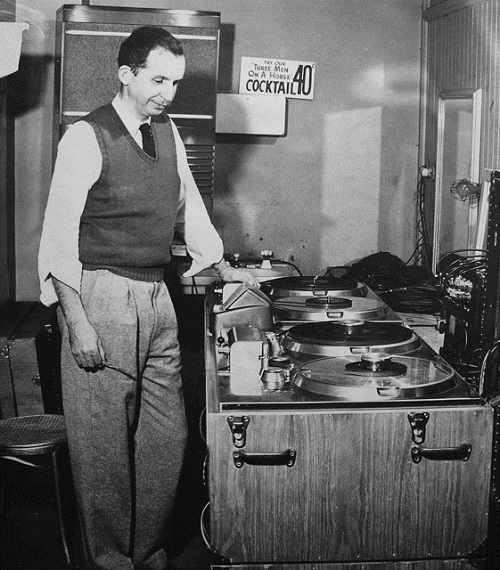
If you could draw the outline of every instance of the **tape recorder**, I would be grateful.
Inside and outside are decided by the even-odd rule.
[[[370,561],[406,561],[418,568],[442,567],[442,560],[454,560],[479,548],[487,533],[493,409],[436,353],[365,285],[331,283],[315,276],[264,283],[259,291],[235,291],[223,303],[217,291],[207,298],[206,315],[211,327],[206,346],[207,418],[207,444],[210,451],[209,472],[211,546],[231,564],[279,564],[283,569],[345,562],[360,570]]]
[[[285,297],[299,296],[312,297],[365,297],[368,292],[368,287],[364,284],[359,282],[346,274],[338,276],[293,276],[283,277],[267,281],[261,284],[261,290],[272,299],[277,299]]]
[[[421,340],[415,332],[399,323],[389,322],[376,322],[356,320],[349,321],[304,323],[295,325],[283,333],[281,337],[281,345],[284,351],[299,361],[314,358],[339,356],[347,353],[354,354],[405,354],[413,352],[421,347]]]
[[[289,403],[329,399],[333,402],[351,401],[384,403],[390,400],[424,399],[448,397],[452,400],[468,398],[471,393],[469,388],[448,364],[438,355],[371,290],[365,284],[328,277],[301,276],[282,278],[263,283],[259,291],[241,285],[220,305],[215,305],[210,317],[211,329],[219,342],[219,372],[228,374],[229,382],[224,389],[224,397],[231,401],[236,397],[259,398],[263,392],[277,391],[267,399]],[[259,334],[244,334],[245,328],[258,330]]]

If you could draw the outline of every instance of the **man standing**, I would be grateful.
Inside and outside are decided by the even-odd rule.
[[[180,361],[175,313],[163,278],[175,226],[182,232],[193,261],[188,276],[213,265],[222,280],[258,285],[249,273],[230,267],[223,259],[223,245],[209,218],[187,164],[185,150],[175,125],[163,112],[172,101],[185,71],[185,60],[181,43],[160,27],[140,27],[121,44],[118,61],[121,90],[110,104],[100,107],[70,127],[60,141],[44,222],[39,257],[42,302],[48,305],[59,301],[58,317],[63,339],[61,359],[63,396],[73,473],[90,567],[111,570],[145,569],[164,570],[168,561],[160,543],[174,500],[186,439],[186,425],[180,378]]]

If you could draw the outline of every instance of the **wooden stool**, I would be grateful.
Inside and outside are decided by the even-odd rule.
[[[32,467],[44,469],[51,473],[54,485],[59,529],[65,556],[68,566],[73,562],[68,545],[68,526],[63,501],[61,481],[62,459],[67,453],[67,439],[64,415],[48,414],[30,416],[15,417],[0,420],[0,457]]]

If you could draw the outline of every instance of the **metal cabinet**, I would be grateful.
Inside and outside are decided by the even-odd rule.
[[[55,110],[54,119],[54,147],[67,126],[94,109],[112,100],[120,86],[117,74],[117,56],[120,44],[136,27],[147,25],[162,26],[182,41],[186,57],[186,73],[168,113],[177,125],[186,147],[190,167],[208,210],[211,214],[214,179],[216,96],[220,25],[220,14],[216,12],[68,5],[64,5],[57,11],[56,28]]]

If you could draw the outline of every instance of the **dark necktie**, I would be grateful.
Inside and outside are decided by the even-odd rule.
[[[140,125],[139,130],[141,131],[143,142],[143,150],[152,157],[156,156],[154,140],[151,127],[149,123],[144,123]]]

